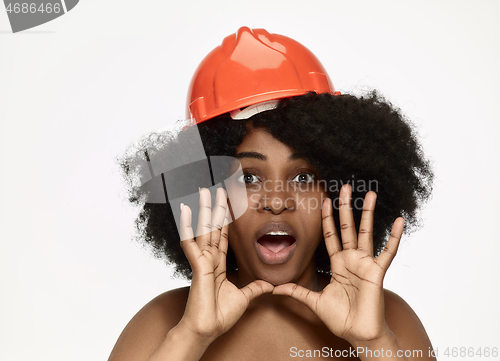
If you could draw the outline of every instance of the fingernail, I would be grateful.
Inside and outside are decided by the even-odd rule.
[[[182,203],[181,202],[180,207],[181,213],[184,205],[183,203]]]

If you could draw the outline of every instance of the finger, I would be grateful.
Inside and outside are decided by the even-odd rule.
[[[363,206],[359,230],[358,243],[358,250],[363,250],[367,255],[373,256],[373,223],[375,206],[377,197],[375,192],[370,191],[366,194]]]
[[[273,292],[274,288],[274,286],[267,282],[262,280],[256,280],[247,285],[241,289],[240,290],[245,296],[247,299],[248,303],[249,303],[254,299],[259,296],[265,293],[269,293]]]
[[[181,204],[180,231],[181,242],[181,246],[190,264],[193,268],[196,260],[201,256],[201,252],[194,238],[191,222],[192,215],[191,210],[188,206]]]
[[[213,247],[218,248],[220,240],[221,234],[222,229],[224,224],[227,206],[227,196],[225,190],[222,188],[217,189],[217,190],[214,208],[212,212],[212,222],[211,243]]]
[[[393,225],[389,239],[384,249],[376,259],[376,262],[386,271],[389,267],[397,252],[404,227],[404,218],[400,217],[396,219]]]
[[[340,230],[340,234],[342,241],[342,245],[344,250],[349,249],[357,249],[357,238],[355,225],[351,205],[351,197],[352,191],[350,185],[347,184],[342,186],[339,196],[339,206]]]
[[[214,251],[214,255],[216,255],[217,264],[214,270],[215,277],[220,281],[225,278],[226,268],[226,260],[228,245],[228,235],[229,213],[229,208],[227,204],[226,192],[221,188],[217,190],[216,205],[213,213],[216,214],[212,222],[213,225],[217,225],[212,233],[212,246]],[[223,273],[223,278],[218,278],[222,275]]]
[[[323,234],[326,246],[330,259],[334,256],[333,255],[341,251],[342,249],[338,233],[336,229],[334,220],[333,216],[333,212],[332,199],[328,198],[324,200],[322,208],[322,222]]]
[[[224,218],[223,226],[221,230],[219,241],[219,251],[223,256],[225,262],[225,257],[227,256],[228,244],[228,234],[229,224],[231,221],[230,215],[230,211],[229,207],[226,207],[226,210]]]
[[[292,283],[285,284],[274,287],[273,295],[282,295],[289,296],[298,301],[304,304],[309,307],[312,311],[316,313],[317,309],[317,303],[320,294],[296,284]]]
[[[210,192],[207,188],[201,188],[199,192],[200,193],[198,222],[196,234],[196,241],[201,250],[202,251],[210,249],[211,245],[211,237],[210,233],[212,229],[211,221],[212,221],[211,201],[211,197]]]

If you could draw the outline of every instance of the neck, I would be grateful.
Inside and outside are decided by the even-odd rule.
[[[252,301],[250,308],[271,309],[287,309],[298,314],[303,314],[306,308],[306,312],[310,312],[308,308],[304,305],[287,296],[280,296],[269,294],[265,294]],[[303,273],[296,279],[291,281],[291,282],[316,292],[320,291],[329,283],[329,276],[320,274],[315,271],[315,266],[314,262],[311,262]],[[228,273],[227,278],[239,288],[242,288],[256,279],[247,273],[240,270],[233,273]],[[311,313],[311,317],[313,317],[312,312]]]

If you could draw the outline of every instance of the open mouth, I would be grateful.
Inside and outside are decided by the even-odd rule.
[[[260,237],[257,241],[258,252],[261,259],[264,263],[271,264],[280,264],[286,262],[291,257],[296,245],[296,239],[285,231],[271,231]]]
[[[281,251],[294,243],[295,239],[287,233],[280,231],[275,232],[270,232],[263,236],[259,238],[257,242],[261,245],[269,250],[274,253],[277,253]]]

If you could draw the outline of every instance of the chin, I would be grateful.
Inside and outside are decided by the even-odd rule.
[[[290,267],[283,267],[282,265],[278,266],[272,265],[274,266],[269,267],[264,271],[259,272],[259,276],[258,279],[261,279],[275,286],[297,281],[298,276],[295,272],[291,272]]]

